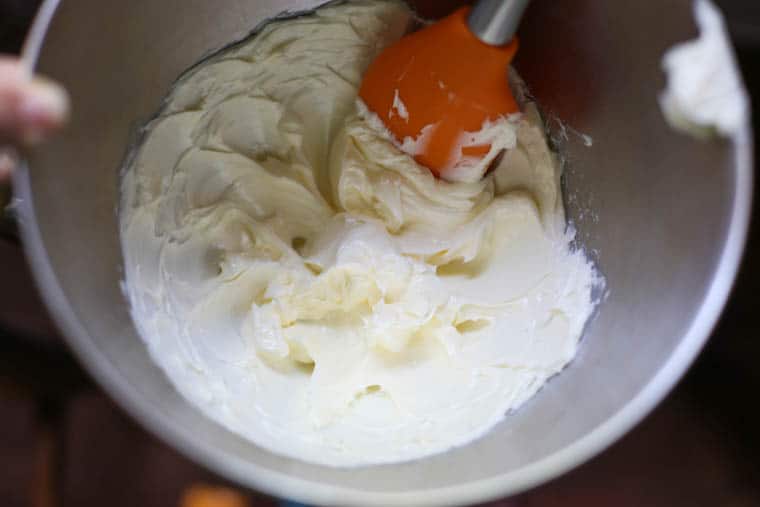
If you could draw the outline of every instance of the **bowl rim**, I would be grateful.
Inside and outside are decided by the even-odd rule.
[[[25,253],[38,289],[47,308],[68,344],[84,367],[113,400],[155,436],[194,461],[243,485],[269,494],[311,504],[384,506],[389,505],[457,505],[482,502],[519,493],[557,477],[600,453],[620,438],[654,409],[673,388],[699,354],[720,317],[738,273],[749,231],[753,194],[753,133],[749,114],[747,120],[731,141],[734,171],[734,197],[728,221],[726,238],[706,293],[681,340],[661,368],[628,403],[612,416],[578,440],[548,456],[514,471],[488,478],[445,487],[390,493],[377,492],[338,486],[292,477],[231,455],[200,440],[165,415],[151,411],[141,400],[141,393],[116,370],[110,367],[110,361],[102,354],[67,300],[47,254],[35,213],[29,168],[23,161],[13,175],[15,206]],[[33,32],[33,36],[45,38],[47,26]],[[57,4],[58,0],[45,2]]]

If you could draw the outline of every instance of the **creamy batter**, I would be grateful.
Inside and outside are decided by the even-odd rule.
[[[476,439],[520,405],[573,358],[586,320],[591,313],[594,270],[581,251],[573,250],[563,214],[557,157],[548,149],[541,120],[530,103],[523,113],[488,125],[481,134],[488,137],[498,128],[498,142],[508,149],[494,171],[454,182],[437,179],[378,129],[356,98],[363,72],[379,51],[404,33],[412,16],[405,6],[396,1],[363,0],[324,7],[312,15],[271,22],[253,38],[220,53],[189,72],[176,85],[159,116],[150,125],[124,176],[121,220],[127,290],[135,320],[154,360],[162,367],[179,391],[211,418],[273,452],[327,465],[346,466],[402,461],[440,452]]]
[[[667,87],[660,97],[661,105],[667,119],[674,127],[699,137],[709,137],[713,132],[728,137],[734,137],[747,126],[750,107],[748,95],[744,87],[722,14],[709,0],[696,0],[694,4],[695,19],[700,32],[699,38],[679,44],[667,51],[663,58],[663,67],[667,75]]]

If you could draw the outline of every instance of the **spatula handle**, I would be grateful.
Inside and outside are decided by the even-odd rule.
[[[473,34],[485,43],[496,46],[508,43],[514,36],[524,11],[530,0],[478,0],[472,10],[468,19],[468,25]]]

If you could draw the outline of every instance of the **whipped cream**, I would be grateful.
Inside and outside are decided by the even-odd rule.
[[[749,99],[742,82],[734,54],[721,12],[708,0],[696,0],[694,4],[694,14],[700,33],[697,39],[678,44],[665,53],[662,64],[667,76],[667,88],[662,94],[660,100],[663,111],[671,126],[703,138],[715,131],[726,137],[734,136],[748,124]]]
[[[500,120],[498,141],[507,150],[495,169],[484,178],[452,182],[438,180],[374,126],[356,99],[362,73],[379,51],[402,35],[412,15],[400,1],[361,0],[323,7],[310,15],[271,22],[252,38],[219,53],[188,72],[175,86],[158,117],[151,123],[123,178],[121,222],[127,291],[135,321],[152,356],[183,395],[213,419],[272,452],[326,465],[349,466],[404,461],[444,451],[479,437],[533,395],[574,357],[585,322],[594,308],[591,293],[596,274],[584,254],[570,247],[573,238],[564,221],[558,160],[547,145],[541,120],[533,105],[527,104],[523,115]]]
[[[516,146],[516,125],[520,123],[521,115],[515,114],[508,117],[501,117],[494,121],[486,121],[478,132],[462,132],[453,149],[454,154],[449,165],[441,169],[441,177],[449,182],[476,182],[482,179],[498,158]],[[359,114],[368,125],[403,152],[413,157],[423,153],[437,124],[429,125],[423,128],[419,136],[415,138],[407,136],[400,143],[377,114],[369,109],[361,99],[357,99],[356,107]],[[398,114],[402,119],[408,118],[408,113],[396,90],[393,106],[388,117]],[[479,157],[468,156],[461,153],[464,147],[489,146],[489,152]]]

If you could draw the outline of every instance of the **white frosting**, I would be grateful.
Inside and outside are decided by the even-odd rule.
[[[394,94],[394,98],[391,109],[389,112],[389,118],[391,118],[396,114],[403,120],[408,123],[409,119],[409,114],[405,104],[401,98],[398,89],[396,89]]]
[[[522,115],[517,114],[507,117],[501,117],[494,121],[486,121],[478,132],[463,132],[452,149],[453,153],[450,163],[441,170],[441,177],[450,182],[476,182],[482,179],[488,170],[503,153],[514,148],[517,142],[516,131]],[[437,124],[424,127],[419,136],[415,138],[408,136],[399,142],[375,112],[369,110],[361,99],[357,99],[356,107],[358,113],[368,125],[403,152],[413,157],[423,153]],[[408,113],[396,90],[393,106],[389,112],[389,118],[396,114],[403,118],[408,118]],[[468,156],[461,153],[464,147],[489,146],[489,151],[485,156],[479,157]]]
[[[699,136],[707,135],[715,129],[724,136],[733,136],[746,125],[749,108],[749,99],[743,86],[721,13],[709,0],[696,0],[694,6],[695,16],[700,32],[699,38],[673,47],[663,56],[663,67],[667,74],[668,85],[661,97],[661,103],[666,116],[673,126]]]
[[[355,103],[362,73],[381,48],[400,36],[411,15],[401,2],[362,0],[322,8],[313,15],[273,22],[251,39],[217,55],[191,71],[177,84],[159,117],[152,122],[123,182],[122,237],[126,268],[126,284],[134,318],[153,357],[182,394],[213,419],[269,450],[305,460],[339,466],[401,461],[440,452],[480,436],[527,399],[574,357],[584,324],[591,313],[594,270],[581,252],[572,250],[564,222],[557,160],[548,148],[535,108],[500,125],[508,151],[492,174],[474,181],[451,183],[437,179],[370,125]]]

